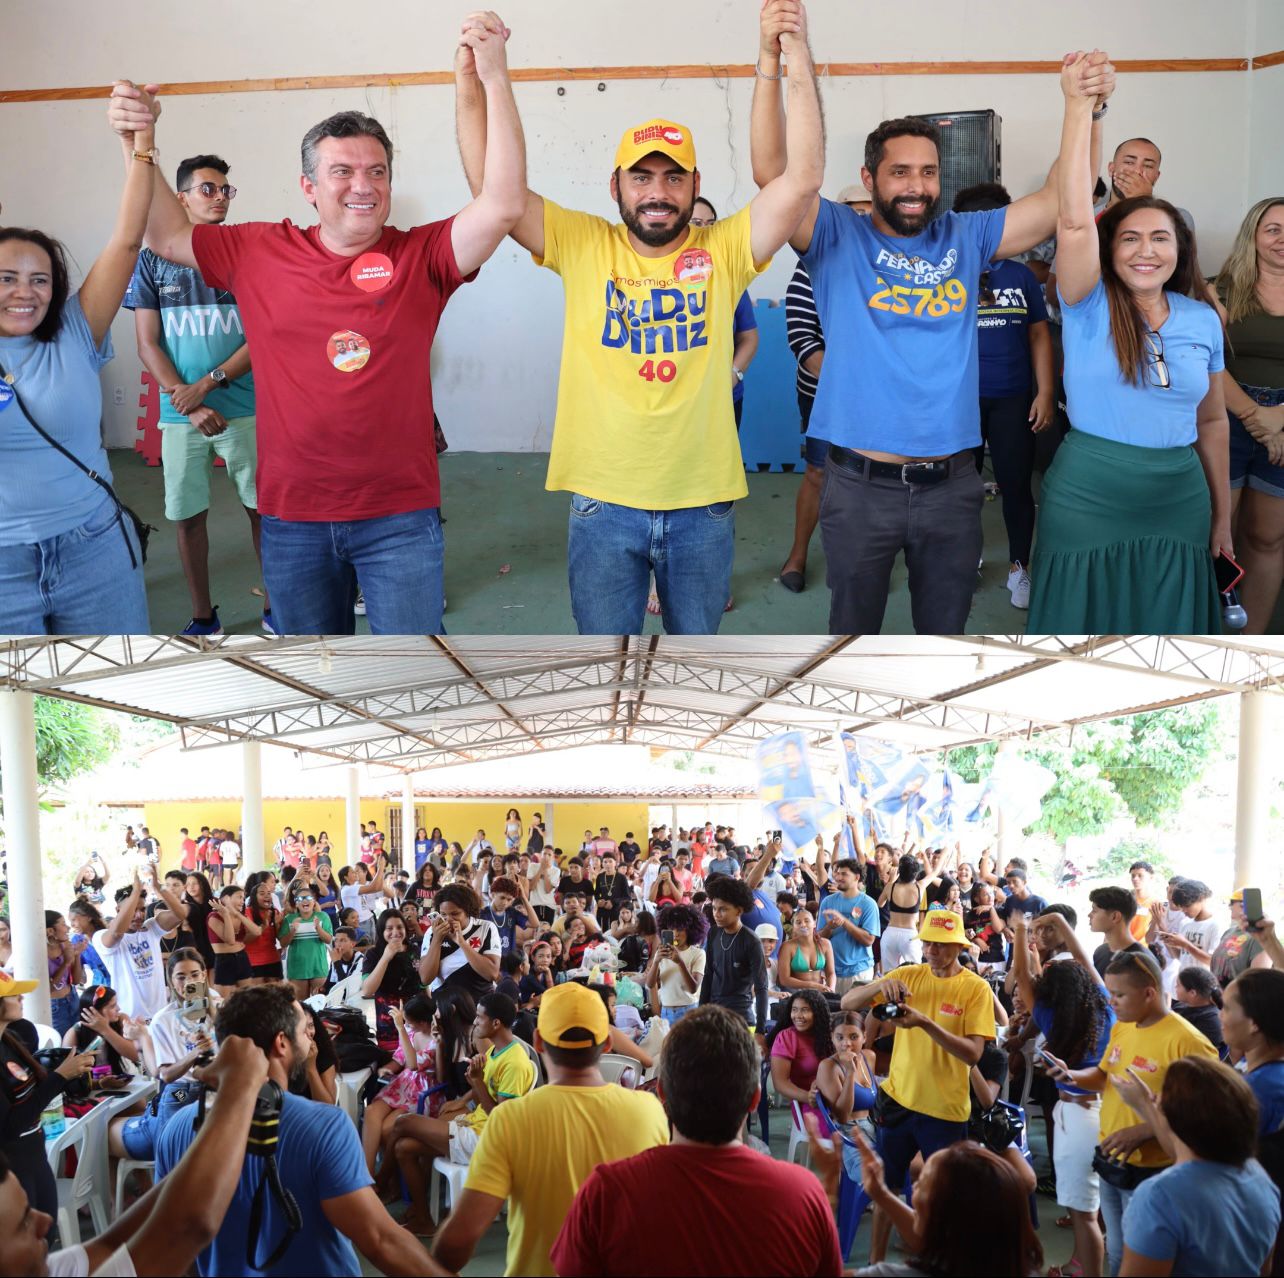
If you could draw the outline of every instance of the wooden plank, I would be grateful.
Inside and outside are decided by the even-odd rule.
[[[160,94],[170,96],[415,86],[453,84],[453,71],[419,72],[259,78],[223,81],[202,81],[160,84]],[[669,66],[611,66],[560,68],[516,68],[510,72],[514,83],[580,81],[753,78],[753,65],[684,64]],[[996,62],[971,61],[907,62],[821,63],[817,73],[833,78],[902,75],[935,76],[1056,74],[1061,69],[1058,61],[1018,61]],[[1115,64],[1120,74],[1239,72],[1249,70],[1249,59],[1221,58],[1217,59],[1153,59],[1121,61]],[[110,92],[110,84],[0,91],[0,104],[104,99]],[[1284,50],[1250,60],[1254,67],[1272,66],[1284,62]]]
[[[1280,65],[1284,65],[1284,49],[1276,52],[1255,56],[1252,60],[1252,68],[1257,69]]]

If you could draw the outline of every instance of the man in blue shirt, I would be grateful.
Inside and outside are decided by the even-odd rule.
[[[306,1032],[307,1016],[287,985],[275,983],[240,990],[220,1009],[215,1028],[219,1042],[233,1034],[253,1040],[268,1059],[268,1081],[279,1089],[281,1106],[275,1157],[281,1186],[293,1195],[301,1215],[301,1226],[293,1234],[276,1192],[265,1182],[267,1159],[251,1154],[246,1155],[239,1183],[215,1239],[196,1261],[199,1275],[244,1274],[359,1275],[363,1272],[354,1247],[381,1273],[447,1274],[414,1237],[395,1222],[374,1193],[355,1126],[342,1109],[289,1094],[289,1084],[305,1072],[312,1044]],[[175,1167],[194,1138],[197,1105],[189,1105],[167,1124],[156,1145],[156,1174],[159,1179]],[[289,1242],[270,1268],[263,1266],[288,1233]],[[258,1229],[251,1229],[257,1192],[262,1190]],[[208,1121],[218,1122],[217,1106]]]
[[[229,292],[209,286],[195,269],[160,257],[144,247],[123,303],[134,315],[138,354],[159,390],[166,517],[177,525],[180,560],[191,598],[192,618],[183,634],[220,635],[221,625],[210,597],[207,518],[213,458],[221,457],[249,518],[256,554],[260,543],[255,475],[257,462],[254,385],[247,343],[235,299]],[[181,161],[176,178],[177,197],[192,225],[222,225],[237,191],[227,180],[229,165],[217,155],[200,155]],[[275,634],[269,603],[265,598],[263,630]]]
[[[833,866],[832,875],[836,890],[819,901],[820,935],[830,939],[834,957],[837,995],[845,994],[853,985],[871,980],[874,974],[873,943],[881,931],[877,902],[862,891],[862,872],[858,861],[843,858]]]
[[[914,631],[921,633],[964,633],[981,550],[984,489],[971,452],[980,443],[977,340],[977,282],[986,266],[1044,241],[1056,226],[1058,197],[1055,179],[1004,209],[967,214],[938,213],[940,193],[939,131],[927,121],[909,118],[885,121],[867,137],[861,178],[872,199],[872,214],[864,218],[846,206],[818,198],[790,241],[808,269],[826,342],[825,373],[818,386],[808,433],[830,442],[821,525],[831,594],[829,633],[878,633],[882,626],[892,570],[899,552],[906,554]],[[786,162],[778,57],[770,37],[765,8],[751,135],[755,181],[770,181]],[[1114,73],[1104,53],[1084,61],[1075,96],[1094,98],[1101,109],[1114,88]]]

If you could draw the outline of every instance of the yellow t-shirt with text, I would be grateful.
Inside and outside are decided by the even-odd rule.
[[[656,1096],[610,1084],[596,1088],[549,1084],[493,1110],[470,1162],[466,1188],[509,1201],[506,1275],[555,1275],[549,1254],[579,1188],[598,1164],[616,1161],[669,1142],[668,1117]]]
[[[1112,1084],[1116,1076],[1128,1080],[1127,1067],[1132,1066],[1156,1095],[1161,1091],[1168,1067],[1181,1057],[1200,1056],[1217,1059],[1218,1053],[1209,1040],[1181,1016],[1169,1013],[1156,1024],[1143,1029],[1134,1022],[1116,1021],[1098,1067],[1108,1076],[1100,1113],[1100,1139],[1138,1123],[1141,1119],[1126,1103]],[[1171,1163],[1158,1141],[1153,1139],[1146,1142],[1128,1158],[1127,1163],[1141,1167],[1163,1167]]]
[[[749,207],[709,227],[691,227],[683,246],[664,258],[643,258],[632,249],[625,226],[592,215],[567,210],[544,199],[545,253],[535,261],[562,276],[566,302],[557,409],[546,487],[637,509],[673,510],[741,499],[748,492],[733,414],[732,373],[734,310],[748,283],[771,263],[752,262]]]
[[[951,1122],[966,1122],[970,1114],[969,1065],[937,1044],[924,1029],[896,1029],[889,1074],[883,1088],[898,1104],[920,1113]],[[992,993],[986,981],[966,969],[947,979],[936,978],[926,964],[896,968],[892,975],[910,989],[908,1005],[948,1031],[959,1036],[977,1035],[993,1041],[996,1034]]]

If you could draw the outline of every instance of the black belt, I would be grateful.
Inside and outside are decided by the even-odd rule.
[[[829,460],[843,469],[874,479],[893,479],[907,485],[927,485],[939,483],[950,477],[953,457],[932,461],[898,463],[873,460],[858,452],[831,444],[829,450]]]

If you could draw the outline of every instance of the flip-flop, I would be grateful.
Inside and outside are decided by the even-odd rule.
[[[734,595],[727,600],[724,608],[724,612],[729,612],[733,610],[734,606]]]
[[[791,570],[781,572],[779,578],[780,583],[784,588],[792,593],[801,593],[805,587],[805,573]]]
[[[657,594],[653,592],[648,597],[646,608],[647,615],[661,616],[661,606]]]
[[[1057,1218],[1055,1222],[1056,1227],[1065,1229],[1069,1229],[1073,1228],[1073,1218],[1068,1214]]]

